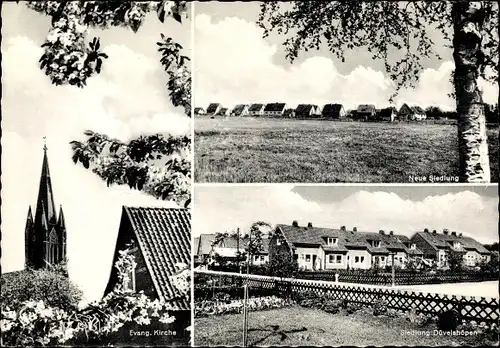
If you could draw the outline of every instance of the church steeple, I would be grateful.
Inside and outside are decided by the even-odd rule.
[[[47,147],[45,143],[43,148],[44,154],[38,194],[38,198],[36,207],[35,220],[35,224],[41,223],[43,219],[42,217],[43,211],[45,214],[45,218],[48,223],[56,223],[56,213],[53,194],[52,189],[52,185],[49,168],[47,152]]]
[[[36,207],[34,219],[30,207],[28,214],[25,231],[26,261],[26,265],[36,268],[41,268],[46,267],[51,264],[57,264],[65,260],[66,256],[66,231],[64,217],[61,206],[59,218],[57,218],[49,168],[46,143],[43,148],[44,152]]]

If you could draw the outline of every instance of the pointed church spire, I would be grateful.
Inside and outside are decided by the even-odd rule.
[[[36,209],[35,219],[35,223],[38,223],[42,221],[42,211],[44,211],[47,223],[56,223],[56,216],[55,207],[49,168],[47,152],[47,148],[44,136],[44,155],[42,164],[42,168],[39,187],[38,197]]]
[[[27,221],[32,221],[33,219],[32,211],[31,206],[30,204],[27,217]]]
[[[62,205],[60,205],[59,215],[58,217],[58,221],[57,223],[60,228],[65,228],[65,221],[63,212]]]

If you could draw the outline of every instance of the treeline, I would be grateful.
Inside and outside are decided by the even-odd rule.
[[[430,106],[425,109],[426,114],[427,118],[438,119],[458,119],[458,115],[456,111],[443,111],[438,107],[434,106]],[[489,104],[485,104],[485,114],[487,123],[494,123],[499,124],[499,113],[498,104],[493,105]]]

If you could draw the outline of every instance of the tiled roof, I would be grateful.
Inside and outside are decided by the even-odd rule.
[[[268,105],[267,103],[264,109],[265,112],[280,112],[284,111],[286,104],[284,103],[269,103]]]
[[[249,111],[250,111],[254,112],[263,110],[264,106],[264,104],[251,104],[250,108],[249,106]]]
[[[360,112],[371,112],[375,113],[376,111],[376,109],[374,105],[370,104],[362,104],[358,106],[357,110],[358,114]]]
[[[412,251],[403,244],[403,241],[398,241],[398,238],[409,241],[408,237],[395,235],[356,231],[347,231],[338,229],[311,227],[285,225],[281,224],[276,226],[282,231],[285,238],[288,242],[295,246],[299,245],[322,246],[322,248],[328,251],[346,251],[350,248],[363,248],[372,253],[381,253],[386,254],[392,251],[405,251],[414,254],[422,254],[421,250],[415,249]],[[337,245],[333,247],[327,244],[327,237],[338,238]],[[380,241],[380,247],[372,247],[369,241]]]
[[[322,113],[324,116],[327,115],[339,115],[342,108],[342,105],[340,104],[326,104],[323,108]]]
[[[465,249],[471,249],[475,250],[480,253],[489,254],[491,253],[481,244],[474,239],[470,237],[449,234],[439,233],[434,234],[431,232],[417,232],[420,236],[426,240],[433,246],[436,248],[451,248],[451,244],[449,242],[457,241],[461,243]]]
[[[414,113],[423,114],[425,114],[425,111],[419,106],[412,106],[411,108]]]
[[[318,108],[316,105],[308,104],[300,104],[296,107],[295,112],[298,115],[309,115],[312,111],[312,113],[316,112]]]
[[[220,103],[211,103],[207,108],[206,112],[209,113],[215,113],[220,106]]]
[[[196,107],[194,110],[195,114],[197,112],[204,112],[204,109],[201,107]]]
[[[220,248],[228,248],[237,249],[238,247],[243,250],[247,247],[248,243],[248,239],[243,237],[241,234],[240,237],[239,242],[236,237],[230,236],[225,237],[222,242],[217,246]],[[210,253],[212,244],[215,239],[215,234],[202,234],[199,238],[199,242],[198,255],[207,255]],[[264,235],[262,241],[262,246],[263,248],[262,253],[268,253],[269,241]]]
[[[247,105],[243,104],[238,104],[233,108],[232,113],[235,115],[240,115],[242,114],[244,110]]]
[[[215,234],[201,234],[199,237],[199,243],[198,254],[199,256],[203,255],[207,255],[210,253],[211,249],[212,242],[213,242],[215,238]]]
[[[135,207],[123,207],[124,211],[128,217],[142,253],[159,298],[173,305],[178,309],[186,310],[190,308],[190,304],[180,292],[171,284],[169,277],[177,273],[176,264],[181,263],[190,264],[191,244],[191,218],[189,210],[185,209],[151,208]]]

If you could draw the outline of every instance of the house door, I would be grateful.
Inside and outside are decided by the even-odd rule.
[[[317,268],[317,263],[316,265],[317,259],[317,255],[313,255],[312,258],[312,264],[313,270],[316,270]]]

